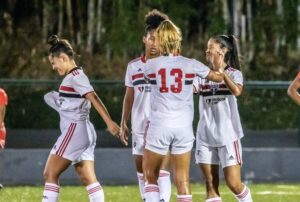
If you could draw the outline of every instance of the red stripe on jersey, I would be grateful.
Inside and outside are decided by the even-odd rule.
[[[213,85],[208,84],[206,85],[200,85],[201,89],[211,89],[211,86]],[[227,86],[224,84],[217,84],[219,89],[227,89]]]
[[[154,73],[150,74],[147,76],[150,78],[155,78],[156,76],[156,74]]]
[[[78,70],[73,70],[72,72],[73,76],[75,76],[79,74]]]
[[[132,80],[138,79],[139,78],[143,78],[144,76],[144,74],[143,73],[139,73],[139,74],[132,75]]]
[[[76,92],[74,88],[66,86],[60,86],[59,90],[61,90],[71,92]]]
[[[195,76],[195,74],[185,74],[185,78],[194,78]]]

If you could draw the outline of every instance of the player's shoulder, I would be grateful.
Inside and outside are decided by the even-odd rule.
[[[76,76],[84,74],[83,69],[82,71],[82,67],[75,67],[67,74],[70,75],[72,77],[76,77]]]
[[[225,72],[226,71],[230,74],[242,74],[242,72],[240,70],[230,66],[229,66],[225,68]]]
[[[4,89],[0,88],[0,96],[3,96],[1,97],[6,96],[7,96],[6,91],[5,93]]]
[[[228,66],[224,69],[227,70],[229,72],[237,72],[235,71],[239,72],[241,71],[231,66]]]
[[[140,56],[140,57],[133,59],[128,63],[128,66],[133,65],[139,63],[146,63],[145,57],[144,56]]]

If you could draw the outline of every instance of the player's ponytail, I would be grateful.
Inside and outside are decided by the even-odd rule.
[[[239,51],[238,47],[238,43],[237,38],[233,35],[228,35],[230,36],[224,35],[220,35],[218,36],[212,37],[220,46],[221,49],[226,48],[227,48],[227,52],[225,54],[224,58],[224,62],[229,66],[233,67],[237,69],[240,69]]]
[[[62,53],[63,53],[67,54],[70,58],[74,58],[75,56],[75,52],[74,52],[72,47],[68,40],[64,39],[60,39],[57,35],[53,35],[48,38],[48,44],[51,46],[49,50],[49,55],[56,57],[57,57]]]
[[[234,35],[230,35],[229,38],[232,45],[232,48],[229,59],[229,65],[237,69],[240,69],[240,63],[239,56],[238,43],[237,39]]]
[[[157,36],[159,41],[160,47],[160,53],[163,55],[167,55],[171,53],[180,53],[182,37],[180,29],[171,21],[169,20],[164,20],[159,26],[156,31],[157,31]]]

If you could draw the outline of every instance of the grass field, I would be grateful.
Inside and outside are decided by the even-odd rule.
[[[250,184],[249,186],[252,192],[253,200],[255,202],[300,202],[300,184]],[[23,186],[25,187],[6,187],[0,191],[0,202],[40,202],[43,189],[44,188],[39,186],[35,187]],[[105,202],[141,202],[139,194],[138,187],[133,185],[134,186],[104,186],[105,196]],[[61,195],[60,202],[89,202],[86,191],[84,187],[76,186],[63,186],[61,189]],[[192,184],[193,200],[195,202],[204,202],[205,194],[205,190],[203,185],[197,184]],[[224,202],[236,202],[233,196],[227,188],[223,184],[220,189],[223,201]],[[176,193],[174,187],[173,188],[172,197],[171,201],[176,201]]]

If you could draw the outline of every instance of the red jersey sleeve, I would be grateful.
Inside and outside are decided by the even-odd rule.
[[[4,90],[0,88],[0,105],[7,105],[8,103],[8,99],[7,95]]]

